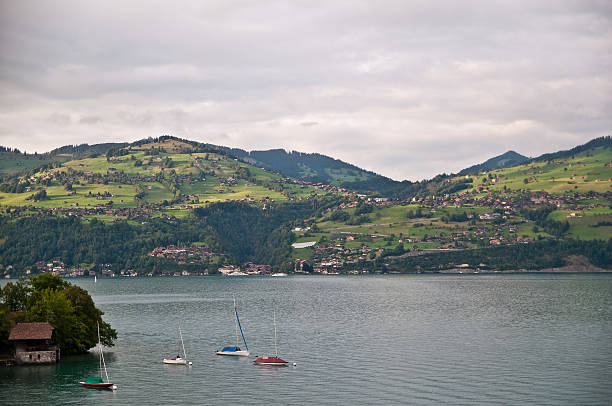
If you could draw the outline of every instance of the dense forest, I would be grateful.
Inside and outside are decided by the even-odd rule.
[[[139,269],[152,265],[151,260],[146,254],[156,247],[172,244],[205,240],[210,233],[201,223],[184,220],[172,221],[160,218],[153,220],[146,224],[131,224],[126,221],[112,224],[106,224],[95,219],[88,222],[76,218],[56,217],[36,217],[32,216],[12,220],[4,217],[0,218],[0,232],[3,243],[0,247],[0,263],[13,265],[18,269],[24,269],[34,266],[33,261],[48,261],[54,258],[59,258],[68,266],[76,266],[82,264],[108,264],[116,269],[129,268]]]
[[[333,197],[299,202],[271,205],[261,208],[238,202],[215,203],[205,208],[196,208],[191,216],[183,219],[156,218],[139,223],[125,221],[109,224],[94,219],[87,221],[70,217],[54,217],[30,216],[13,219],[0,215],[0,264],[11,264],[18,270],[24,270],[34,266],[36,261],[48,261],[58,257],[68,267],[89,264],[107,265],[115,270],[128,269],[144,272],[181,269],[178,264],[147,256],[154,248],[170,245],[188,246],[196,242],[204,243],[216,252],[225,254],[231,263],[255,262],[288,267],[291,250],[290,245],[294,238],[291,228],[292,223],[322,211],[337,203]]]

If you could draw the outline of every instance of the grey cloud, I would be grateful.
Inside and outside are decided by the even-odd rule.
[[[456,171],[512,148],[528,156],[568,147],[611,132],[612,124],[612,4],[604,1],[468,1],[457,3],[438,1],[339,1],[323,4],[246,1],[117,2],[2,2],[0,10],[0,144],[41,152],[61,145],[81,142],[126,141],[169,133],[198,140],[249,149],[279,148],[324,153],[397,179],[421,179],[442,172]]]
[[[79,119],[79,123],[82,124],[91,125],[96,124],[102,121],[102,120],[100,117],[96,116],[84,116]]]
[[[66,114],[56,113],[52,113],[47,119],[48,122],[54,124],[58,126],[66,126],[72,123],[72,120],[70,116]]]

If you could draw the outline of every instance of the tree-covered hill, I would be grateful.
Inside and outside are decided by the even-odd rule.
[[[401,183],[366,170],[340,160],[316,153],[306,153],[295,151],[286,151],[282,149],[246,151],[241,149],[229,148],[224,148],[227,152],[255,165],[279,172],[293,178],[315,183],[319,182],[338,186],[359,191],[383,192]]]
[[[530,160],[529,158],[513,151],[507,151],[506,153],[492,158],[483,163],[474,165],[464,169],[459,172],[458,175],[476,174],[482,171],[488,171],[510,167],[522,164]]]

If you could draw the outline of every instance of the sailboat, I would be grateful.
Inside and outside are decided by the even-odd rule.
[[[179,347],[179,353],[176,357],[168,358],[164,358],[163,361],[164,364],[185,365],[187,364],[187,359],[183,340],[182,333],[180,326],[180,322],[178,326],[178,327],[181,344],[181,347]],[[180,356],[180,350],[182,346],[183,353],[183,357]],[[192,365],[191,361],[188,365]]]
[[[264,356],[257,358],[254,362],[255,364],[260,365],[283,366],[287,366],[288,362],[278,357],[277,340],[277,332],[275,314],[274,310],[274,332],[275,356]]]
[[[84,381],[79,382],[82,386],[90,388],[101,389],[110,388],[114,390],[118,387],[112,383],[111,383],[108,375],[104,358],[102,348],[101,339],[100,341],[99,323],[97,323],[98,333],[98,338],[99,360],[99,377],[92,377],[88,378]],[[104,370],[106,381],[103,380],[102,375],[102,368]]]
[[[236,346],[228,346],[216,351],[217,355],[242,356],[249,356],[248,346],[245,339],[237,311],[235,296],[233,297],[235,316],[235,322],[236,342]],[[240,333],[246,350],[242,350],[239,346],[238,329],[240,329]]]

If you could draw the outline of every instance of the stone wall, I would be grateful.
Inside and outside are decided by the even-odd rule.
[[[18,365],[29,364],[55,363],[58,361],[57,351],[53,350],[51,351],[17,351],[15,355],[15,361]]]

